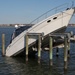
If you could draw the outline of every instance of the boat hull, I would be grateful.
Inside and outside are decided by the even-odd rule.
[[[29,45],[29,50],[28,54],[30,57],[34,57],[37,52],[37,50],[33,50],[32,48],[37,48],[37,44],[36,41],[32,43]],[[49,48],[49,35],[50,34],[46,35],[42,41],[42,43],[41,47],[44,51],[44,48]],[[18,52],[13,55],[14,56],[25,56],[25,52],[26,52],[25,48],[22,49]],[[64,33],[67,27],[65,26],[57,30],[52,32],[53,33]],[[62,42],[58,43],[53,43],[53,47],[58,46],[60,44],[62,44]]]
[[[25,41],[26,41],[25,37],[26,33],[44,33],[44,38],[45,38],[42,42],[42,47],[45,46],[43,45],[47,43],[45,42],[49,43],[47,42],[48,38],[48,34],[57,32],[60,33],[65,31],[66,27],[67,27],[70,20],[74,12],[74,9],[70,9],[65,11],[64,11],[56,14],[47,18],[33,26],[27,30],[26,30],[16,37],[8,47],[7,46],[6,52],[6,56],[15,56],[19,54],[24,51],[26,46]],[[37,45],[35,43],[37,39],[37,37],[33,38],[30,38],[28,43],[29,47],[29,51],[32,52],[32,50],[31,50],[33,46]]]

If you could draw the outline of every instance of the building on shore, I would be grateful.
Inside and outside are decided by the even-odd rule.
[[[20,26],[30,26],[35,24],[0,24],[0,27],[15,27],[15,25],[19,27]]]

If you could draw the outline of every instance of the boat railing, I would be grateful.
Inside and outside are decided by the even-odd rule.
[[[63,4],[52,9],[46,12],[31,22],[30,24],[34,24],[35,25],[41,21],[47,18],[52,15],[62,11],[67,9],[69,4],[68,3],[64,3],[66,4]]]

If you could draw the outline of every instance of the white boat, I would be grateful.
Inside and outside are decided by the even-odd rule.
[[[60,32],[64,32],[66,28],[67,27],[69,22],[75,11],[75,9],[73,8],[68,8],[68,9],[61,11],[53,15],[48,17],[41,21],[37,23],[31,27],[25,30],[13,39],[12,41],[8,46],[6,50],[6,56],[10,56],[8,57],[13,56],[15,56],[21,53],[22,55],[22,53],[26,54],[23,52],[25,52],[24,48],[26,47],[25,42],[26,41],[25,38],[26,33],[44,33],[44,38],[45,36],[47,40],[47,35],[51,33]],[[35,40],[36,39],[31,39],[33,38],[29,39],[28,45],[32,45],[32,44]]]

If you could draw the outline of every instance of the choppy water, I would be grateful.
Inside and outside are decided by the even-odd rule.
[[[6,34],[6,46],[9,44],[12,32],[14,31],[14,28],[0,28],[0,75],[74,75],[75,73],[75,43],[71,43],[70,58],[68,61],[68,70],[66,71],[64,71],[63,67],[64,69],[63,54],[63,49],[60,49],[59,53],[59,57],[57,59],[55,55],[56,55],[55,53],[55,49],[54,48],[53,62],[53,67],[50,67],[49,64],[48,52],[43,52],[45,51],[42,52],[41,63],[42,64],[38,65],[37,60],[37,55],[34,59],[30,58],[27,64],[25,61],[25,58],[23,57],[18,57],[14,58],[8,57],[2,57],[1,52],[1,34],[4,33]],[[69,27],[68,26],[67,32],[72,31],[75,33],[75,28]]]

